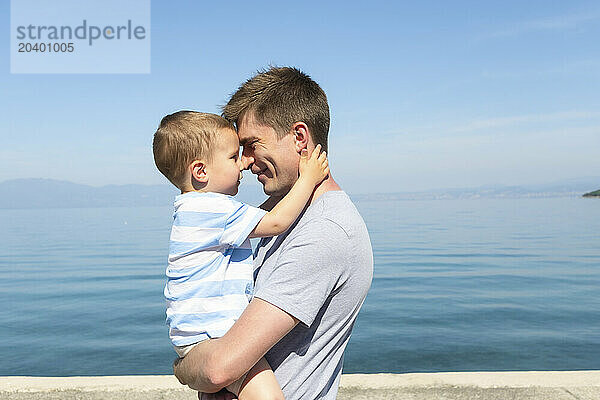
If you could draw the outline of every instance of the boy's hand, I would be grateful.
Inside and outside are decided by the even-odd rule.
[[[302,149],[299,166],[300,178],[305,179],[312,183],[316,186],[324,180],[328,176],[329,172],[328,162],[325,151],[321,152],[321,145],[318,143],[309,158],[307,150]]]

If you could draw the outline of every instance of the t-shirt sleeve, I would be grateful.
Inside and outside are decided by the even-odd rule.
[[[345,247],[347,242],[347,237],[342,229],[330,221],[321,221],[314,224],[308,229],[301,229],[299,233],[293,232],[294,236],[281,250],[274,268],[270,269],[269,275],[261,277],[262,284],[257,289],[254,296],[274,305],[291,315],[307,326],[311,325],[337,284],[348,261]]]
[[[220,240],[221,244],[225,244],[237,247],[241,246],[263,217],[267,212],[264,210],[230,199],[231,205],[230,212],[227,217],[223,233]]]

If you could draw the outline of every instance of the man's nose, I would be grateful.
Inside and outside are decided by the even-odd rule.
[[[249,154],[242,153],[241,159],[242,169],[245,170],[249,169],[250,167],[254,162],[254,157],[251,155],[247,155]]]

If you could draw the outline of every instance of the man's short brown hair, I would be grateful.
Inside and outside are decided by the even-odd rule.
[[[192,161],[200,159],[210,161],[219,129],[234,129],[232,124],[218,115],[191,111],[179,111],[164,117],[161,121],[159,127],[154,135],[153,144],[154,161],[160,172],[174,185],[181,189],[184,184],[186,170]]]
[[[258,123],[272,127],[280,139],[288,134],[293,124],[297,122],[304,122],[307,126],[315,145],[320,143],[323,149],[327,151],[327,139],[330,122],[329,108],[326,96],[321,87],[306,74],[295,68],[289,67],[271,67],[270,69],[261,71],[241,85],[223,108],[223,117],[235,124],[239,124],[244,114],[251,113]]]

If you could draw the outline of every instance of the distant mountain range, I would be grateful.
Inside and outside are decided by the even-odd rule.
[[[0,182],[0,209],[35,208],[76,208],[172,206],[174,197],[180,192],[171,184],[158,185],[140,185],[136,184],[122,185],[109,185],[98,187],[58,180],[46,179],[16,179]],[[265,198],[261,187],[256,185],[247,185],[239,200],[255,205],[261,204]]]
[[[584,177],[543,184],[530,185],[526,186],[489,185],[472,188],[452,188],[413,192],[380,193],[370,194],[358,194],[351,197],[357,200],[423,200],[434,199],[438,200],[451,199],[501,198],[540,198],[563,197],[580,197],[594,189],[600,187],[600,177]]]
[[[172,185],[111,185],[96,187],[64,181],[47,179],[16,179],[0,183],[0,209],[33,208],[62,208],[170,206],[178,192]],[[480,198],[510,198],[577,197],[600,187],[600,177],[590,177],[561,181],[543,185],[519,186],[486,186],[475,188],[466,188],[444,189],[416,192],[377,193],[363,194],[350,194],[354,200],[384,200],[457,199]],[[264,199],[261,188],[255,185],[247,185],[240,196],[240,200],[256,205],[260,204]]]
[[[98,207],[145,206],[158,206],[172,204],[172,199],[177,193],[176,189],[168,185],[111,185],[96,187],[64,181],[47,179],[16,179],[0,183],[0,208],[75,208]]]

